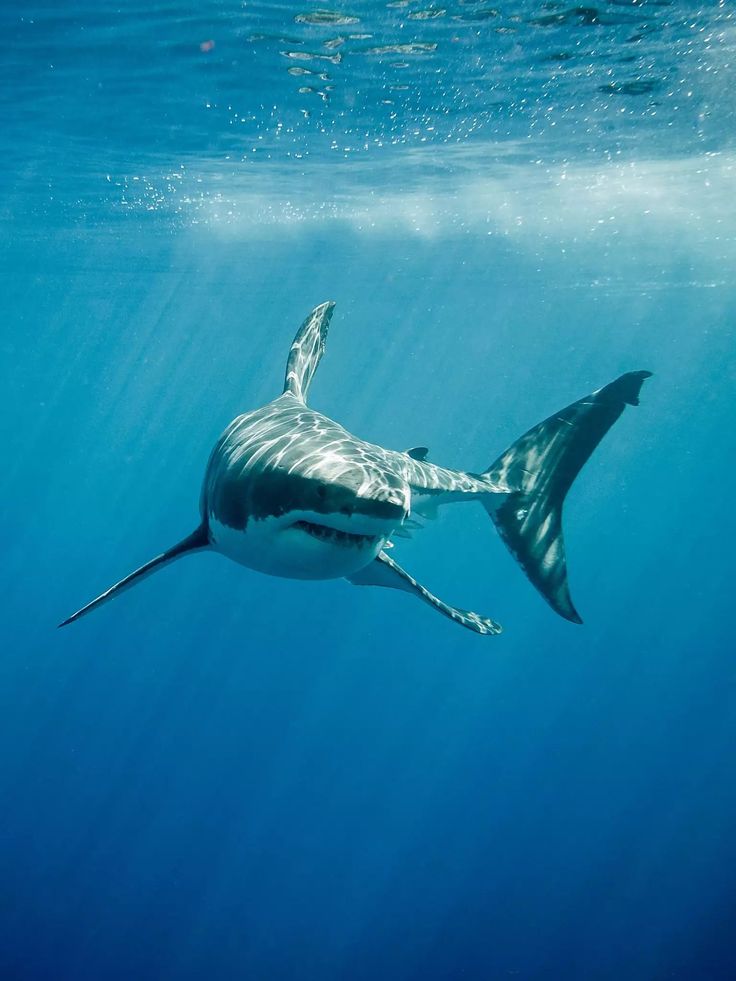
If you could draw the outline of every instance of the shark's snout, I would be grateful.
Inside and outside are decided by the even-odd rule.
[[[410,509],[410,491],[407,485],[372,487],[368,489],[358,491],[355,500],[356,509],[369,516],[392,524],[400,523],[408,516]]]
[[[358,498],[356,511],[371,517],[383,520],[389,523],[402,521],[408,513],[406,503],[403,497],[398,496],[382,497]]]

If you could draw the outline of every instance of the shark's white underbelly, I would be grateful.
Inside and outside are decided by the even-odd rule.
[[[376,558],[393,530],[381,522],[361,517],[359,521],[343,516],[326,516],[308,512],[292,512],[287,516],[250,520],[245,530],[235,529],[222,524],[211,516],[209,523],[210,535],[215,549],[234,561],[265,574],[293,579],[333,579],[348,576],[363,568]]]

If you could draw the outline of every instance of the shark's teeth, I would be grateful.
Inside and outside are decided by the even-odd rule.
[[[375,546],[381,540],[377,537],[357,534],[340,530],[323,525],[304,520],[295,521],[292,526],[301,530],[320,540],[333,544],[362,547]]]

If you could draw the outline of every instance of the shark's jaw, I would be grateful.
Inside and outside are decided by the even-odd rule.
[[[304,520],[298,520],[290,527],[305,532],[320,541],[346,548],[360,548],[371,547],[373,543],[379,540],[378,536],[361,534],[336,528],[323,523]]]
[[[364,515],[321,514],[309,511],[294,511],[282,515],[249,521],[245,529],[234,529],[211,520],[210,531],[213,547],[231,559],[263,573],[286,578],[305,579],[328,579],[345,577],[363,568],[375,559],[400,521],[389,522]]]

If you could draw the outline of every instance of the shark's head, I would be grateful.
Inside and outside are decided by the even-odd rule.
[[[338,452],[322,446],[317,454],[292,454],[287,462],[277,454],[242,470],[235,466],[220,471],[207,487],[209,522],[213,545],[230,557],[262,572],[293,578],[336,578],[349,575],[372,561],[409,514],[411,497],[409,485],[400,477],[357,453]]]

